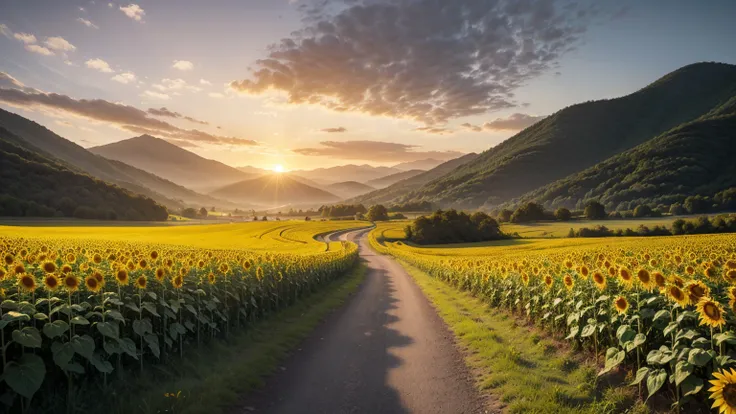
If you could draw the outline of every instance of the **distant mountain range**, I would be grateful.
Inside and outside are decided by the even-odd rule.
[[[109,159],[116,160],[152,173],[183,186],[199,191],[208,192],[226,185],[254,177],[253,173],[249,174],[220,162],[204,158],[161,139],[148,135],[144,135],[105,145],[91,148],[88,151]]]
[[[377,167],[365,164],[361,165],[348,164],[340,166],[310,170],[296,170],[289,173],[291,174],[306,178],[322,185],[327,185],[347,181],[345,180],[355,181],[363,183],[403,171],[399,169],[390,167]]]
[[[242,203],[254,204],[265,207],[272,207],[290,205],[301,205],[337,202],[340,198],[332,193],[309,186],[288,175],[276,174],[271,174],[235,183],[216,190],[211,193],[212,196]]]
[[[425,170],[417,169],[411,169],[413,170],[404,171],[396,173],[383,177],[368,181],[366,184],[373,187],[378,188],[384,188],[392,185],[403,180],[411,178],[425,172]]]
[[[392,168],[401,170],[405,171],[412,170],[423,170],[425,171],[430,170],[444,163],[445,161],[430,158],[428,159],[418,160],[414,161],[401,163],[393,166]]]
[[[361,195],[376,190],[372,186],[361,183],[354,181],[347,181],[328,185],[326,189],[332,193],[337,195],[342,198],[349,198]]]

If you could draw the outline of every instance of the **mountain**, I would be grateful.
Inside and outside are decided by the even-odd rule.
[[[429,158],[427,159],[401,163],[393,166],[392,168],[398,169],[403,171],[414,170],[422,170],[427,171],[432,169],[438,166],[445,161]]]
[[[736,186],[736,109],[731,101],[731,107],[725,106],[712,114],[674,128],[647,142],[604,161],[583,171],[546,185],[515,200],[516,204],[531,201],[543,203],[547,208],[565,207],[581,209],[588,200],[596,200],[606,205],[607,210],[631,210],[642,203],[654,206],[661,204],[666,205],[684,201],[687,196],[695,195],[712,196],[719,192]]]
[[[736,66],[722,63],[699,63],[683,67],[663,77],[641,90],[620,98],[582,103],[565,108],[529,127],[500,144],[486,151],[474,160],[433,181],[401,197],[402,201],[426,200],[441,206],[452,206],[460,208],[494,207],[552,182],[581,171],[649,140],[679,125],[690,122],[721,107],[733,97],[736,86]]]
[[[312,170],[296,170],[289,173],[315,181],[321,185],[330,184],[347,181],[355,181],[364,183],[371,180],[383,177],[400,172],[401,170],[390,167],[375,167],[367,164],[359,165],[348,164],[329,168],[320,168]]]
[[[94,177],[117,185],[133,192],[147,196],[172,209],[180,209],[186,205],[230,207],[232,203],[222,201],[195,192],[147,172],[122,163],[112,161],[91,153],[80,146],[58,135],[44,127],[19,115],[0,109],[0,126],[5,128],[21,140],[16,144],[23,147],[32,146],[31,151],[39,150],[63,164],[69,169],[88,174]]]
[[[255,178],[257,176],[267,174],[272,172],[267,170],[255,167],[249,166],[239,166],[241,167],[236,167],[236,169],[251,176]]]
[[[287,175],[272,174],[246,180],[223,187],[210,193],[214,197],[223,198],[235,202],[256,204],[260,206],[276,207],[291,204],[297,204],[301,205],[326,203],[339,201],[340,197],[326,191],[309,186]]]
[[[349,198],[361,195],[375,190],[375,188],[365,184],[354,181],[347,181],[329,185],[325,188],[330,192],[339,196],[342,198]]]
[[[403,180],[408,179],[421,174],[425,172],[424,170],[415,169],[413,170],[403,171],[383,177],[366,182],[367,185],[377,188],[384,188]]]
[[[239,170],[217,161],[207,159],[161,139],[148,135],[143,135],[106,145],[90,148],[89,151],[108,159],[116,160],[149,172],[178,184],[197,191],[207,192],[217,188],[253,177]]]
[[[410,192],[417,189],[426,184],[447,174],[458,167],[471,161],[478,157],[478,154],[470,153],[455,159],[447,161],[430,170],[395,183],[389,186],[355,198],[347,201],[349,202],[362,203],[366,205],[381,204],[395,204],[395,201]]]
[[[168,215],[166,208],[158,204],[152,199],[134,194],[124,189],[73,170],[11,132],[5,128],[0,127],[0,204],[0,216],[50,217],[55,216],[94,219],[116,219],[161,221],[167,219]]]

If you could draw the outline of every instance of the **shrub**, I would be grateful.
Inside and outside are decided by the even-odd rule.
[[[377,205],[371,206],[366,215],[366,218],[370,221],[385,221],[389,220],[388,211],[384,205]]]
[[[590,201],[586,206],[584,210],[585,217],[592,220],[598,220],[606,218],[606,214],[605,207],[600,203],[596,201]]]
[[[562,207],[564,208],[558,208],[554,213],[555,219],[559,221],[568,221],[571,219],[572,215],[570,211],[566,208]]]
[[[445,211],[439,210],[428,217],[424,216],[415,219],[413,223],[407,226],[405,230],[408,239],[420,244],[442,244],[486,241],[504,238],[505,236],[500,230],[498,222],[486,213],[478,212],[469,215],[463,212],[458,212],[454,209]]]

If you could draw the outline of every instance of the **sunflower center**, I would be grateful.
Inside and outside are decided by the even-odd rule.
[[[711,303],[708,303],[704,305],[703,309],[705,314],[712,319],[719,319],[720,317],[720,311],[715,305]]]
[[[729,407],[734,408],[736,407],[736,384],[729,383],[724,386],[722,393],[723,398],[726,402]]]

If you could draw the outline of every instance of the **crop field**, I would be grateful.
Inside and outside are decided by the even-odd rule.
[[[571,345],[588,349],[606,360],[598,375],[605,376],[613,372],[628,373],[627,381],[639,388],[645,399],[657,395],[674,402],[673,409],[700,407],[722,401],[727,383],[718,371],[736,367],[736,235],[716,235],[584,239],[546,239],[512,240],[470,245],[415,247],[398,240],[382,240],[380,235],[397,233],[398,222],[379,225],[371,235],[371,243],[379,251],[392,255],[461,290],[470,292],[492,306],[509,310],[569,341]]]
[[[124,378],[123,373],[138,372],[172,358],[183,358],[188,349],[197,349],[211,340],[223,337],[288,305],[348,271],[357,259],[357,245],[345,242],[325,243],[314,238],[322,234],[348,228],[365,227],[365,222],[307,222],[295,221],[170,227],[36,227],[0,226],[0,293],[1,299],[0,342],[4,375],[0,387],[11,403],[18,402],[27,409],[34,398],[56,413],[76,404],[76,391],[88,387],[104,389],[113,378]],[[60,387],[69,391],[58,394]]]

